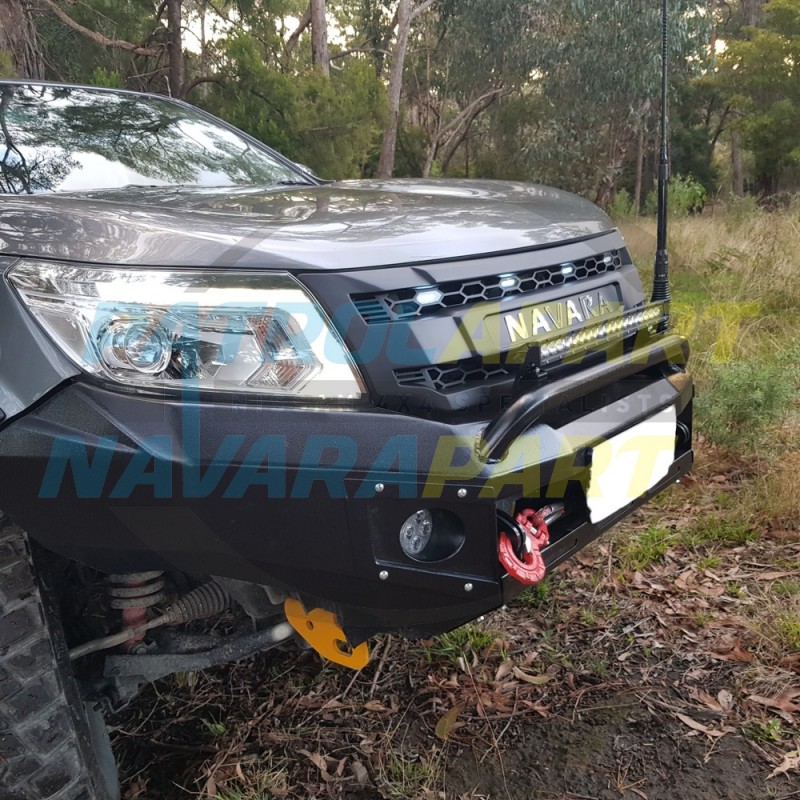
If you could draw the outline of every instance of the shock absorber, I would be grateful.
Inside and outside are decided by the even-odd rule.
[[[108,591],[111,607],[122,612],[122,629],[140,628],[147,623],[147,610],[165,600],[163,571],[147,571],[138,573],[116,574],[109,575]],[[129,653],[139,649],[144,638],[144,631],[133,636],[121,645],[122,649]]]

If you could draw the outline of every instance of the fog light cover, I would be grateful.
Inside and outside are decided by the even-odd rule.
[[[419,558],[429,543],[433,530],[433,516],[430,510],[422,509],[417,511],[404,522],[400,531],[400,542],[403,553],[412,558]]]

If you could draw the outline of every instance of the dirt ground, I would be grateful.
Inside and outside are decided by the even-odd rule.
[[[716,472],[711,495],[704,480],[676,488],[667,506],[641,511],[632,523],[583,552],[540,587],[476,624],[428,642],[409,642],[386,636],[374,644],[372,662],[359,674],[324,665],[315,654],[288,649],[206,673],[177,676],[147,689],[112,725],[127,800],[200,797],[239,800],[270,798],[419,798],[423,800],[497,800],[623,798],[653,800],[672,798],[745,800],[800,797],[800,653],[792,630],[779,627],[787,609],[797,610],[800,575],[800,535],[790,530],[714,528],[709,521],[724,519],[724,492],[747,478],[733,470]],[[678,531],[698,531],[689,545]]]

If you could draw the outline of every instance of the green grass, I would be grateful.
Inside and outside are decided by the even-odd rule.
[[[701,570],[712,570],[718,567],[722,564],[722,558],[718,555],[708,555],[697,559],[696,564],[697,568]]]
[[[218,784],[215,796],[218,800],[269,800],[286,796],[289,782],[286,759],[277,759],[271,752],[262,752],[256,757],[246,757],[239,763],[238,778],[223,778],[221,773],[215,776]]]
[[[795,333],[800,325],[800,218],[796,209],[778,213],[763,213],[746,202],[734,204],[727,214],[673,220],[669,243],[670,249],[674,320],[677,330],[689,337],[692,347],[691,367],[698,389],[695,416],[696,427],[715,443],[741,455],[758,452],[775,443],[773,431],[792,415],[800,384],[800,352]],[[655,238],[654,221],[642,219],[621,226],[646,285],[651,281]]]
[[[623,543],[620,552],[620,561],[624,568],[632,570],[641,570],[661,561],[669,548],[676,540],[676,533],[666,528],[657,526],[651,526],[638,536],[629,539]]]
[[[707,391],[698,396],[698,417],[702,428],[712,440],[730,450],[738,452],[751,452],[764,444],[771,427],[787,416],[796,395],[794,381],[787,374],[787,366],[779,359],[766,361],[758,359],[714,365],[711,369],[711,385]]]
[[[549,576],[539,583],[528,587],[519,594],[513,601],[514,604],[523,606],[533,610],[541,608],[550,601],[552,593],[552,585]]]
[[[742,729],[745,736],[755,742],[771,742],[773,743],[782,741],[790,734],[784,728],[780,720],[775,719],[763,720],[753,720],[744,725]]]
[[[722,515],[718,512],[707,514],[698,518],[684,533],[683,537],[686,543],[696,547],[712,545],[731,546],[740,546],[757,539],[757,533],[748,521],[739,518],[736,514]]]
[[[478,656],[485,650],[492,645],[497,637],[497,633],[475,624],[467,624],[435,638],[432,644],[425,648],[429,662],[435,657],[445,658],[455,665],[459,658],[468,656],[471,652]]]
[[[202,722],[206,729],[213,737],[218,738],[223,736],[227,733],[227,728],[225,724],[219,721],[208,719],[203,719]]]
[[[800,595],[800,581],[787,579],[785,580],[778,580],[772,584],[772,592],[777,595],[788,597]]]
[[[430,785],[436,781],[438,773],[436,766],[421,759],[411,759],[393,752],[389,754],[386,767],[387,790],[389,797],[403,799],[421,796],[424,791],[429,789]]]
[[[779,615],[776,621],[776,633],[778,634],[780,643],[786,650],[793,651],[800,651],[800,613],[790,611]]]

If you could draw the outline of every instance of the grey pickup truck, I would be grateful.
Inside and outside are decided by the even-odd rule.
[[[363,668],[375,633],[434,636],[496,609],[685,474],[692,462],[692,381],[686,369],[688,343],[669,329],[669,303],[649,300],[621,235],[605,214],[583,199],[545,186],[489,181],[326,181],[216,118],[183,103],[152,95],[46,83],[0,81],[0,796],[27,800],[119,797],[118,782],[102,713],[126,704],[144,682],[245,657],[292,640],[343,666]],[[196,621],[223,616],[226,625],[199,627]]]

